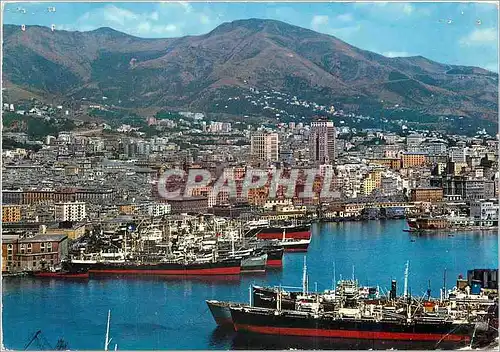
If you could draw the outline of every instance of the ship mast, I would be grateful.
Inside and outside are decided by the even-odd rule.
[[[129,228],[127,224],[126,230],[124,236],[124,256],[126,260],[127,257],[127,240]]]
[[[405,267],[404,282],[404,298],[407,298],[408,294],[408,282],[409,266],[409,262],[408,260]]]
[[[249,287],[249,305],[252,306],[253,306],[253,285],[252,283]]]
[[[281,293],[282,295],[281,290],[281,283],[278,289],[277,302],[277,311],[280,312],[281,312],[281,308],[282,304],[281,300],[282,298]]]
[[[111,339],[109,339],[109,335],[110,321],[110,310],[108,310],[108,316],[107,323],[106,334],[104,348],[105,351],[108,351],[108,348],[111,341]]]
[[[231,229],[231,243],[232,255],[234,258],[235,250],[234,234],[234,233],[233,229],[232,231]]]
[[[302,280],[303,288],[303,294],[304,296],[307,292],[307,270],[306,257],[304,257],[303,275],[303,282]]]
[[[446,289],[446,268],[444,269],[443,284],[443,297],[446,301],[447,298]]]
[[[336,273],[335,260],[333,263],[333,285],[332,289],[335,290],[336,288]]]

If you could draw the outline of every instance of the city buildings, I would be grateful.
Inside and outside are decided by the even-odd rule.
[[[481,226],[498,226],[499,207],[498,200],[494,199],[495,200],[484,200],[472,201],[470,205],[470,215],[474,220],[476,225]]]
[[[371,215],[374,209],[394,209],[385,213],[429,212],[434,215],[450,215],[455,210],[468,222],[480,226],[496,226],[495,214],[499,205],[489,200],[498,196],[498,138],[482,134],[475,137],[453,135],[410,127],[388,131],[382,128],[351,127],[350,121],[369,121],[362,117],[335,111],[328,118],[311,120],[297,116],[289,121],[258,120],[249,117],[246,121],[230,121],[212,114],[209,119],[200,113],[184,112],[175,118],[144,119],[143,124],[150,123],[151,135],[143,133],[130,121],[127,126],[100,124],[88,126],[89,134],[71,131],[63,131],[33,140],[24,132],[6,132],[3,136],[19,143],[37,146],[36,150],[17,147],[3,150],[3,205],[2,214],[4,239],[11,241],[10,252],[12,256],[15,241],[42,235],[65,236],[70,242],[92,233],[101,233],[94,226],[134,222],[168,221],[184,213],[204,214],[215,213],[235,217],[259,214],[274,219],[321,216],[319,209],[324,209],[323,216],[346,219]],[[263,170],[267,175],[284,171],[314,169],[318,174],[313,183],[313,196],[300,197],[305,188],[305,180],[300,178],[290,196],[279,186],[275,198],[270,202],[271,182],[266,182],[242,195],[242,184],[246,174],[253,169]],[[190,197],[183,197],[183,178],[165,180],[165,188],[180,189],[180,196],[170,199],[161,197],[158,183],[163,172],[176,169],[187,173],[192,169],[205,169],[212,175],[212,182],[194,189]],[[213,193],[215,181],[220,176],[233,176],[238,194],[234,197],[227,190]],[[9,268],[14,268],[14,257],[10,256]],[[292,99],[294,103],[304,107],[308,104]],[[255,104],[267,104],[263,99]],[[5,259],[10,249],[5,247]],[[275,93],[267,91],[266,98]],[[322,188],[330,191],[322,195]],[[42,259],[36,258],[37,266]]]
[[[426,162],[427,157],[427,153],[415,152],[406,152],[402,154],[401,159],[401,167],[406,169],[407,168],[417,167],[424,166]]]
[[[279,150],[278,133],[271,133],[263,131],[259,131],[251,135],[251,154],[252,160],[257,161],[261,161],[274,162],[279,160]]]
[[[335,159],[335,152],[336,134],[334,125],[332,121],[322,120],[312,121],[310,130],[309,141],[310,157],[311,161],[321,164],[333,163]]]
[[[208,198],[200,196],[184,197],[180,196],[167,200],[171,207],[171,214],[194,213],[199,213],[204,214],[208,212]]]
[[[21,219],[21,206],[17,205],[2,205],[2,223],[10,223],[19,222]]]
[[[86,207],[85,202],[64,202],[60,203],[55,203],[55,221],[69,221],[76,222],[84,220],[86,217]]]
[[[421,188],[412,189],[410,196],[411,201],[416,202],[439,202],[443,200],[443,189],[436,187],[419,187]]]

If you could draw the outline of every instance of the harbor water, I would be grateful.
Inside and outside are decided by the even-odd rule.
[[[231,278],[219,277],[191,278],[108,278],[84,280],[72,280],[32,278],[4,278],[2,282],[3,302],[3,343],[7,349],[23,349],[37,330],[41,330],[44,339],[53,347],[60,337],[67,342],[69,349],[104,350],[107,314],[111,309],[110,350],[118,344],[118,350],[179,349],[226,349],[253,348],[258,349],[303,347],[308,348],[323,347],[319,345],[300,346],[292,339],[255,338],[217,329],[205,302],[208,299],[227,300],[248,302],[250,284],[265,285],[301,286],[304,257],[306,257],[310,291],[330,289],[334,279],[355,277],[362,285],[379,285],[382,292],[389,290],[391,279],[398,280],[398,292],[402,293],[405,263],[409,261],[409,290],[412,295],[424,296],[430,280],[431,295],[437,297],[443,284],[443,274],[446,269],[446,286],[451,289],[460,273],[466,276],[468,268],[498,268],[498,237],[496,232],[473,233],[467,232],[415,235],[402,231],[407,227],[404,220],[313,224],[312,242],[307,253],[285,253],[282,269],[269,271],[264,274],[249,274]],[[347,347],[339,344],[328,347],[341,349]],[[29,349],[37,349],[36,344],[32,344]]]

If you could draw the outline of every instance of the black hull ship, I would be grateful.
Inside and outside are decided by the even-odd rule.
[[[293,310],[297,307],[297,303],[305,303],[310,302],[314,303],[314,299],[307,295],[302,291],[295,291],[287,292],[283,291],[278,287],[265,287],[251,285],[251,298],[252,306],[262,308],[277,309],[278,305],[278,294],[280,293],[280,300],[281,308],[285,310]],[[220,326],[233,327],[229,306],[246,306],[242,303],[207,300],[206,302],[216,323]],[[327,291],[320,294],[322,307],[323,311],[333,311],[335,306],[334,302],[331,299],[333,291]],[[373,298],[368,295],[367,299]]]
[[[307,289],[307,276],[305,265],[302,291],[285,292],[281,287],[266,287],[252,286],[250,294],[250,304],[214,301],[206,301],[217,324],[236,331],[240,347],[252,348],[250,341],[255,340],[262,348],[264,341],[271,346],[293,347],[326,348],[391,349],[454,349],[462,347],[483,347],[492,343],[498,335],[498,293],[496,281],[497,270],[479,270],[470,271],[468,281],[459,277],[456,287],[448,291],[443,291],[440,299],[431,298],[430,294],[426,297],[411,297],[407,292],[407,271],[405,275],[405,293],[401,296],[396,295],[396,280],[391,281],[391,290],[387,296],[380,296],[377,287],[361,287],[354,279],[339,281],[334,290],[310,293]],[[481,277],[484,281],[480,283],[477,277]],[[485,271],[489,276],[486,281]]]
[[[193,262],[189,263],[181,262],[161,262],[152,264],[132,261],[115,262],[83,261],[74,260],[66,262],[64,266],[65,273],[88,273],[91,275],[237,275],[241,273],[241,259],[234,259],[232,260],[224,260],[209,262]]]
[[[230,311],[235,330],[241,332],[247,332],[272,335],[351,339],[376,340],[381,342],[396,341],[410,341],[413,347],[426,348],[456,348],[470,345],[474,335],[477,343],[483,340],[488,340],[488,336],[481,336],[487,329],[474,323],[436,322],[430,322],[413,320],[409,323],[395,320],[382,320],[378,321],[369,319],[339,318],[326,314],[315,315],[309,312],[289,311],[279,311],[264,308],[231,306]]]

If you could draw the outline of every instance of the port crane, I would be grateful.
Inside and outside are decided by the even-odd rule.
[[[25,346],[24,348],[25,352],[34,342],[38,350],[56,350],[60,351],[69,349],[67,344],[64,340],[60,338],[57,342],[55,347],[52,347],[50,344],[42,334],[42,330],[37,330],[30,340]]]

